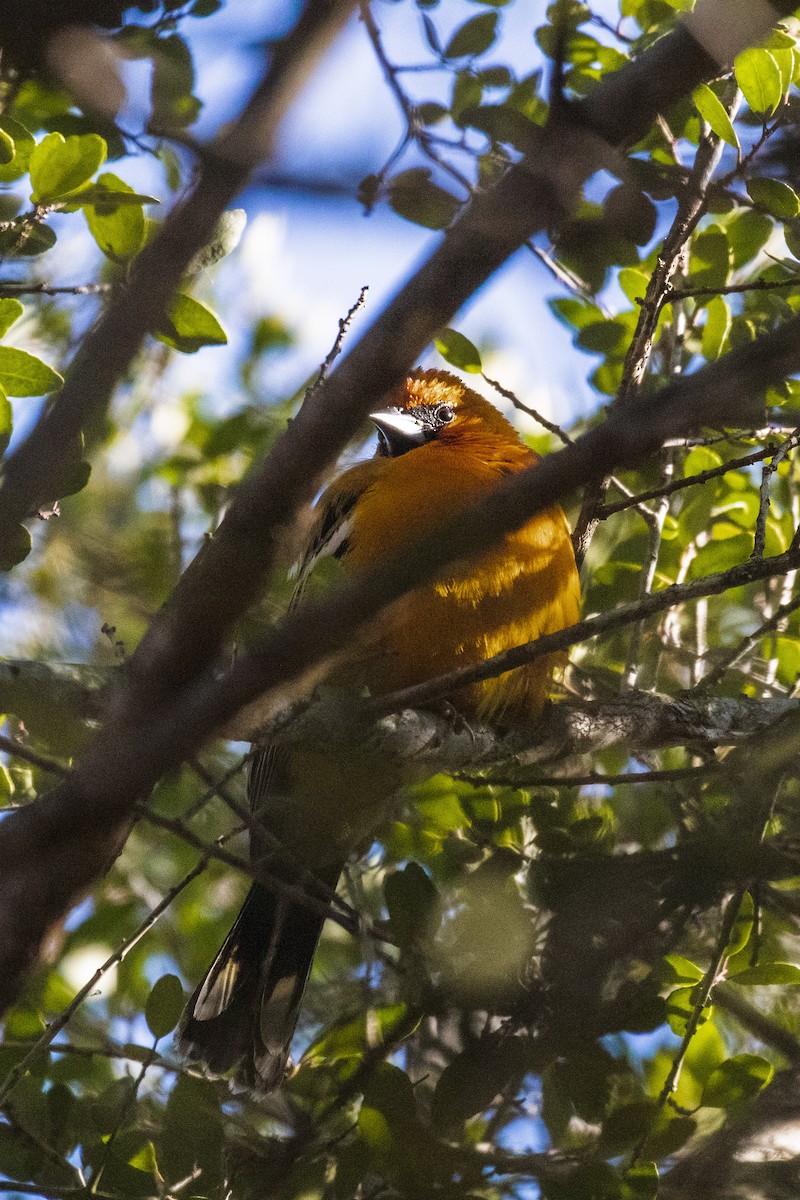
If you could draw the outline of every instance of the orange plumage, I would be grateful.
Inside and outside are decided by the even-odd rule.
[[[426,680],[567,626],[579,618],[579,582],[568,528],[562,508],[555,506],[539,514],[484,555],[448,567],[433,584],[412,591],[381,616],[363,676],[376,692],[391,691]],[[386,456],[354,467],[331,486],[331,491],[364,485],[352,512],[352,526],[343,563],[354,574],[401,550],[435,528],[444,516],[456,515],[492,491],[508,474],[529,468],[538,456],[523,443],[511,425],[489,402],[451,375],[437,371],[417,371],[389,398],[389,405],[412,414],[424,409],[451,408],[454,417],[421,446],[395,457]],[[551,657],[475,685],[452,700],[488,722],[538,717],[546,699],[556,661]]]
[[[491,492],[508,474],[526,469],[538,460],[507,420],[487,401],[447,372],[415,371],[389,399],[385,409],[371,417],[380,432],[377,456],[342,473],[321,496],[301,571],[300,588],[318,558],[333,553],[354,576],[380,564]],[[336,675],[378,694],[419,683],[574,623],[579,612],[579,582],[567,524],[560,506],[544,510],[484,554],[450,564],[438,577],[397,600],[356,640]],[[322,921],[319,916],[254,884],[231,934],[186,1008],[181,1031],[185,1050],[218,1072],[236,1066],[247,1084],[262,1091],[280,1083]],[[292,855],[292,862],[268,862],[268,868],[290,882],[298,881],[298,862],[332,887],[348,854],[373,830],[380,817],[388,784],[378,765],[308,750],[291,753],[264,751],[251,772],[249,791],[252,808]],[[469,687],[451,697],[458,710],[494,725],[537,719],[546,700],[557,658],[552,656]]]

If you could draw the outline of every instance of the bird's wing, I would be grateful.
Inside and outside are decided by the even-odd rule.
[[[315,507],[315,518],[304,550],[293,569],[296,581],[289,605],[289,612],[301,601],[311,574],[319,562],[327,557],[341,558],[347,553],[354,509],[360,498],[385,466],[386,459],[374,458],[357,464],[337,477],[321,495]],[[287,754],[275,746],[265,746],[251,761],[248,779],[248,800],[252,811],[259,812],[286,763]]]
[[[347,552],[353,520],[353,512],[359,500],[385,466],[386,460],[382,458],[375,458],[357,464],[336,478],[320,497],[315,507],[316,516],[306,545],[301,556],[291,572],[297,580],[288,608],[294,608],[302,597],[311,574],[319,562],[326,557],[342,558]]]

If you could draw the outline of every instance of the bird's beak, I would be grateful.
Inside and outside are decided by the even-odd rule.
[[[424,444],[427,439],[424,425],[415,415],[397,408],[392,408],[369,414],[369,418],[377,428],[383,448],[392,457],[401,455],[412,449]]]

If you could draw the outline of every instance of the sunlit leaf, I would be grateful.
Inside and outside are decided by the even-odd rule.
[[[157,338],[170,347],[183,353],[193,353],[206,346],[227,344],[227,335],[213,312],[205,305],[185,293],[179,293],[175,299],[162,326],[156,333]]]
[[[739,143],[734,127],[722,103],[714,91],[705,84],[700,84],[693,93],[693,99],[700,114],[708,124],[714,133],[724,141],[733,147],[738,149]]]
[[[772,962],[757,965],[746,969],[730,976],[730,981],[743,986],[763,986],[774,985],[795,986],[800,985],[800,966],[785,962]]]
[[[159,1039],[172,1031],[178,1023],[184,1005],[184,993],[179,979],[173,974],[166,974],[157,981],[150,993],[145,1009],[145,1018],[152,1034]]]
[[[66,138],[60,133],[54,132],[43,138],[30,155],[29,166],[32,188],[32,199],[37,203],[44,203],[66,197],[87,182],[105,160],[107,151],[105,139],[96,134],[74,135]]]
[[[753,112],[763,114],[773,112],[781,100],[781,75],[777,63],[768,50],[750,48],[744,51],[735,58],[734,67],[737,82]]]
[[[770,1082],[774,1074],[774,1065],[761,1056],[751,1054],[738,1054],[720,1064],[710,1076],[703,1090],[701,1103],[706,1106],[730,1109],[755,1095]]]
[[[63,377],[37,357],[16,347],[0,346],[0,384],[7,394],[15,397],[40,396],[56,390],[63,384]]]
[[[482,369],[481,357],[477,349],[464,335],[453,329],[444,329],[434,340],[434,344],[439,352],[446,361],[457,368],[466,372],[475,373],[480,373]]]

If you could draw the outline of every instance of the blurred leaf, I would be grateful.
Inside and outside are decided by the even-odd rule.
[[[635,186],[620,184],[609,192],[604,202],[604,209],[607,222],[626,239],[640,246],[645,245],[652,238],[655,231],[657,218],[656,208],[648,196]]]
[[[8,227],[0,231],[0,254],[18,257],[34,257],[52,248],[56,243],[56,236],[52,228],[42,221],[32,220],[27,217],[21,217],[16,221],[10,222]]]
[[[10,134],[0,125],[0,167],[8,166],[13,161],[15,153],[15,146],[14,141]]]
[[[722,352],[731,326],[731,314],[728,305],[722,296],[717,295],[711,298],[706,307],[706,319],[702,332],[702,351],[704,356],[709,362],[718,358]]]
[[[156,1039],[160,1039],[172,1031],[179,1022],[184,1003],[184,994],[180,980],[173,974],[166,974],[157,981],[149,995],[145,1009],[145,1016],[149,1029]]]
[[[344,1059],[361,1057],[367,1048],[372,1048],[385,1042],[391,1042],[397,1034],[409,1022],[409,1012],[407,1004],[399,1003],[376,1008],[350,1022],[331,1028],[309,1046],[303,1057],[303,1062],[322,1063]]]
[[[19,300],[12,298],[0,298],[0,337],[4,336],[13,323],[21,316],[24,310],[23,306]]]
[[[788,985],[795,986],[800,985],[800,966],[784,962],[773,962],[760,964],[729,976],[731,982],[744,986],[751,986]]]
[[[13,157],[8,161],[0,164],[0,183],[7,183],[15,181],[27,173],[31,153],[36,143],[30,132],[17,120],[4,113],[0,115],[0,128],[5,136],[12,140],[14,149]]]
[[[31,536],[27,528],[20,524],[9,527],[0,526],[0,571],[5,572],[9,571],[20,562],[24,560],[31,551]]]
[[[773,216],[780,220],[793,220],[800,212],[800,200],[794,190],[787,184],[779,180],[765,177],[755,177],[748,180],[746,184],[747,190],[753,202],[764,208]]]
[[[401,869],[386,876],[384,883],[384,894],[392,928],[402,948],[407,949],[420,939],[427,940],[434,935],[439,924],[441,902],[438,891],[428,875],[417,863],[411,862]]]
[[[75,191],[88,181],[105,160],[107,149],[105,140],[97,134],[74,135],[66,138],[60,133],[50,133],[38,143],[30,156],[29,167],[32,189],[31,197],[34,202],[42,204],[60,199]]]
[[[213,237],[202,250],[193,259],[189,269],[191,274],[212,266],[231,253],[238,245],[244,232],[248,217],[244,209],[238,208],[225,211],[218,221]]]
[[[731,251],[733,268],[737,268],[752,260],[763,247],[773,233],[774,226],[768,215],[749,208],[744,212],[736,215],[725,225]]]
[[[63,383],[63,377],[37,357],[15,347],[0,346],[0,385],[8,395],[19,397],[44,395],[60,388]]]
[[[689,286],[713,287],[724,286],[727,282],[730,266],[730,251],[726,233],[717,225],[711,225],[695,236],[692,242],[689,273]]]
[[[697,992],[695,986],[687,986],[672,991],[667,998],[666,1005],[666,1015],[669,1026],[677,1036],[683,1037],[686,1032],[687,1024],[693,1017],[696,1007],[696,998]],[[713,1011],[712,1006],[705,1006],[702,1011],[699,1020],[701,1024],[707,1020]]]
[[[623,1179],[623,1185],[621,1195],[621,1200],[655,1200],[659,1189],[659,1175],[658,1168],[655,1162],[640,1162],[626,1169]]]
[[[208,1197],[216,1194],[222,1183],[222,1163],[223,1135],[221,1106],[215,1087],[210,1082],[180,1075],[168,1098],[160,1142],[156,1141],[156,1150],[161,1169],[166,1177],[173,1180],[182,1180],[198,1168],[201,1176],[192,1183],[192,1195]]]
[[[752,1054],[741,1054],[733,1056],[722,1063],[712,1072],[703,1089],[701,1104],[705,1106],[731,1109],[754,1096],[771,1081],[774,1074],[774,1066],[763,1057]]]
[[[477,349],[464,335],[453,329],[448,329],[443,330],[434,340],[434,344],[439,352],[446,361],[457,368],[470,373],[481,373],[482,369],[481,357]]]
[[[451,223],[461,208],[461,202],[453,195],[431,181],[429,168],[413,168],[402,172],[392,178],[388,186],[388,194],[391,207],[399,215],[412,222],[434,230],[443,229]]]
[[[227,344],[227,335],[213,312],[205,305],[185,293],[178,293],[163,324],[155,333],[156,337],[170,347],[183,353],[193,353],[206,346]]]
[[[448,1129],[461,1124],[467,1119],[489,1107],[495,1096],[504,1092],[513,1078],[521,1079],[525,1072],[526,1048],[522,1039],[487,1037],[475,1041],[451,1061],[440,1076],[433,1095],[432,1110],[433,1121],[439,1128]]]
[[[615,1156],[624,1152],[639,1142],[650,1130],[657,1110],[652,1102],[644,1100],[624,1105],[612,1111],[603,1123],[600,1139],[601,1146],[604,1154]]]
[[[201,106],[199,100],[193,95],[194,75],[191,53],[184,39],[179,34],[172,34],[158,39],[153,59],[153,70],[151,83],[152,123],[156,128],[186,128],[196,120]]]
[[[447,44],[443,54],[446,59],[455,59],[465,57],[476,57],[486,52],[495,41],[497,34],[498,15],[494,13],[486,13],[467,20],[454,33]]]
[[[725,956],[730,957],[742,951],[748,943],[753,929],[755,914],[755,908],[752,895],[747,891],[742,899],[728,945],[725,949]]]

